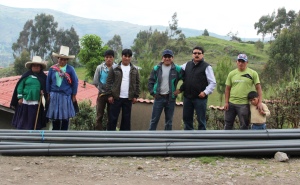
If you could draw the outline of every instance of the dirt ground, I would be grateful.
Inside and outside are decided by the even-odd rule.
[[[34,157],[30,156],[0,156],[0,177],[2,185],[31,184],[50,184],[63,185],[67,184],[84,185],[95,185],[99,184],[110,185],[166,185],[223,184],[227,185],[254,184],[274,185],[278,184],[292,185],[299,184],[300,172],[300,158],[292,158],[287,162],[278,162],[271,158],[245,158],[221,157],[213,158],[193,157],[90,157],[68,156],[57,157],[41,156]]]

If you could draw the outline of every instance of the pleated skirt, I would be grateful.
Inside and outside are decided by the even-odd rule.
[[[46,126],[45,123],[45,116],[43,108],[43,106],[40,106],[38,119],[36,120],[37,113],[38,109],[38,104],[34,105],[22,104],[23,105],[18,105],[15,110],[15,113],[12,120],[12,125],[16,128],[18,129],[33,130],[36,122],[36,129],[39,130],[44,127]]]
[[[50,92],[50,100],[48,109],[46,117],[50,119],[51,120],[60,120],[64,119],[67,120],[75,116],[75,112],[73,104],[71,95],[67,95],[55,92]]]

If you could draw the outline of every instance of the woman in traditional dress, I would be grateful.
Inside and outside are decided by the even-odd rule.
[[[46,92],[46,80],[47,76],[43,71],[46,67],[46,63],[41,60],[43,59],[39,56],[33,56],[32,61],[26,62],[25,67],[29,69],[29,70],[23,74],[17,83],[16,87],[15,87],[10,106],[16,111],[13,117],[12,124],[15,128],[19,129],[23,129],[30,130],[40,129],[46,126],[45,106],[41,101]]]
[[[46,85],[46,89],[48,94],[49,106],[47,113],[47,118],[49,118],[52,123],[52,130],[68,130],[69,124],[69,119],[75,116],[75,111],[73,103],[77,102],[76,97],[78,86],[78,78],[76,74],[75,69],[71,66],[67,64],[68,60],[76,57],[73,55],[69,55],[69,47],[65,46],[61,46],[59,54],[53,52],[52,56],[57,58],[58,62],[54,65],[50,67],[47,78]]]

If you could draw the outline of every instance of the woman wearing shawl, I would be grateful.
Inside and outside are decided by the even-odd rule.
[[[77,101],[76,97],[78,86],[78,79],[75,71],[73,67],[67,64],[68,60],[76,57],[73,55],[69,55],[69,47],[61,46],[59,54],[53,52],[52,56],[57,58],[58,63],[50,67],[47,78],[46,85],[46,90],[48,94],[49,108],[47,112],[47,116],[52,122],[52,130],[68,130],[69,124],[69,118],[75,117],[75,110],[73,104]]]
[[[33,59],[25,64],[25,67],[29,69],[28,71],[23,74],[17,83],[16,87],[15,87],[10,106],[16,111],[13,117],[12,124],[15,128],[20,129],[32,130],[35,129],[40,129],[46,126],[46,121],[44,105],[43,105],[41,100],[43,96],[47,97],[44,93],[46,92],[46,80],[47,76],[43,71],[46,67],[46,63],[42,62],[42,58],[39,56],[33,56]]]

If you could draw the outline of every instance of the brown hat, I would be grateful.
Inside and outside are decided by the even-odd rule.
[[[58,54],[53,52],[52,55],[54,57],[64,58],[71,59],[75,58],[75,55],[69,55],[69,47],[65,46],[61,46],[60,49],[60,53]]]
[[[41,60],[43,59],[39,56],[33,56],[32,61],[29,61],[25,63],[25,67],[29,69],[30,69],[32,64],[37,64],[41,65],[44,70],[46,67],[46,63]]]

